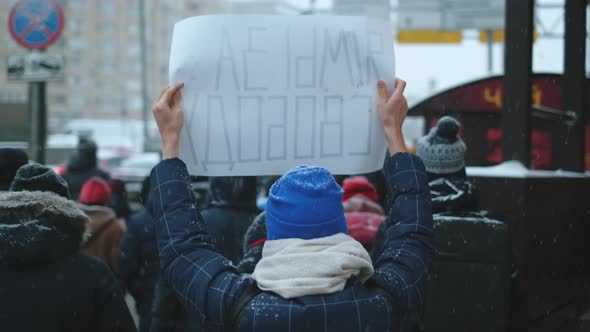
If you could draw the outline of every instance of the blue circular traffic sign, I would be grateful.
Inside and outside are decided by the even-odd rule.
[[[64,23],[64,16],[61,7],[53,0],[19,0],[12,8],[9,18],[9,29],[10,33],[17,43],[26,48],[31,49],[45,49],[56,41],[59,37],[63,29]]]

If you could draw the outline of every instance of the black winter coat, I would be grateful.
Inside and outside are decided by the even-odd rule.
[[[446,212],[477,211],[479,203],[479,188],[465,177],[454,176],[452,177],[440,177],[429,182],[429,186],[431,191],[432,201],[433,213]]]
[[[134,324],[116,279],[107,265],[98,259],[79,253],[81,242],[86,238],[88,219],[75,203],[52,193],[44,192],[0,192],[0,331],[136,331]]]
[[[235,264],[239,262],[243,253],[243,244],[244,236],[248,228],[257,214],[256,203],[256,177],[214,177],[209,180],[209,193],[211,198],[210,207],[201,212],[203,218],[208,228],[209,233],[213,238],[215,247],[219,250],[219,252]]]
[[[465,220],[473,220],[473,218],[486,218],[474,212],[478,210],[479,202],[479,189],[474,183],[469,180],[465,174],[465,170],[463,170],[447,177],[429,173],[429,185],[432,201],[432,213],[436,224],[437,218],[445,218],[449,216],[453,216],[460,218],[465,217]],[[385,241],[385,223],[382,223],[375,237],[371,254],[373,259],[380,255]]]
[[[266,212],[262,212],[257,216],[249,227],[244,237],[243,256],[240,262],[237,266],[238,271],[242,274],[253,274],[256,264],[261,260],[264,244],[267,239],[266,226]]]
[[[150,213],[155,220],[161,268],[165,279],[169,281],[183,305],[199,318],[208,331],[230,331],[234,322],[234,331],[364,331],[411,331],[417,328],[425,299],[424,288],[433,251],[431,202],[425,170],[422,163],[417,157],[400,152],[386,160],[385,171],[392,198],[390,218],[386,223],[386,240],[382,253],[373,263],[375,274],[363,285],[351,279],[343,291],[325,295],[307,296],[288,300],[270,292],[263,292],[250,299],[232,322],[231,316],[243,295],[254,287],[256,282],[252,278],[240,276],[235,266],[216,251],[207,232],[207,228],[196,207],[198,203],[190,185],[190,178],[185,164],[177,158],[163,160],[152,170],[151,181],[153,198]]]
[[[62,175],[68,184],[72,200],[78,200],[82,186],[86,181],[92,177],[98,177],[107,181],[110,179],[110,175],[98,168],[97,158],[94,151],[87,151],[81,150],[78,154],[71,158],[67,163],[66,172]]]
[[[118,273],[129,293],[134,297],[140,317],[140,331],[149,331],[151,323],[151,318],[152,302],[156,283],[159,277],[159,259],[156,241],[153,221],[146,210],[135,213],[131,218],[128,223],[126,232],[121,245],[120,254],[118,258]]]

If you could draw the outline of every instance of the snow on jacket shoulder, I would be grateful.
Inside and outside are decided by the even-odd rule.
[[[387,159],[385,169],[393,202],[386,227],[386,240],[382,253],[373,263],[375,274],[364,285],[351,278],[343,291],[325,295],[313,295],[287,300],[272,292],[263,292],[253,298],[243,310],[237,324],[239,330],[278,331],[402,331],[416,329],[424,302],[424,287],[433,252],[432,218],[429,187],[423,164],[417,157],[401,153]],[[155,220],[161,266],[164,278],[168,280],[185,306],[198,315],[208,331],[229,331],[232,327],[229,317],[229,311],[237,298],[256,282],[252,278],[240,276],[230,261],[215,251],[205,224],[198,212],[186,166],[180,159],[168,159],[161,162],[153,170],[151,176],[153,203],[150,207],[151,213]]]
[[[80,244],[87,238],[88,217],[79,208],[76,203],[49,192],[30,191],[0,193],[0,331],[87,331],[91,332],[122,331],[135,331],[136,329],[115,276],[104,262],[96,258],[80,253]]]

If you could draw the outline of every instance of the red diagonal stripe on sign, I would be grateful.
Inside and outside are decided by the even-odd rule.
[[[34,29],[36,25],[34,23],[30,23],[23,31],[19,36],[18,36],[21,41],[25,41],[24,40],[29,33]]]
[[[22,42],[34,28],[38,28],[47,38],[51,38],[53,34],[47,27],[44,22],[51,13],[52,9],[49,5],[38,18],[32,13],[22,4],[20,7],[20,13],[28,18],[31,22],[19,36],[19,40],[20,38]]]

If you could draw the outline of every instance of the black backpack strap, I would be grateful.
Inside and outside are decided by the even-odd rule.
[[[251,300],[262,292],[254,282],[246,288],[234,302],[231,306],[228,313],[230,321],[231,326],[233,331],[239,331],[239,323],[241,314],[244,308],[249,304]]]

